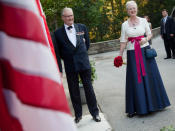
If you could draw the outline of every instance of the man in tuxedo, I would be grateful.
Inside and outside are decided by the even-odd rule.
[[[167,56],[167,57],[163,59],[170,59],[172,57],[174,60],[175,58],[175,49],[172,47],[174,47],[173,44],[174,43],[173,40],[174,36],[173,31],[174,33],[173,28],[173,21],[172,17],[168,16],[168,13],[166,9],[163,9],[162,12],[163,19],[162,17],[161,22],[161,29],[160,27],[161,31],[161,37],[163,38],[166,52]]]
[[[88,32],[86,26],[82,24],[75,24],[74,21],[74,16],[73,12],[71,8],[64,8],[62,11],[61,16],[64,23],[64,24],[61,28],[57,29],[54,33],[56,42],[54,45],[55,45],[55,50],[59,65],[60,63],[61,65],[60,59],[58,58],[60,58],[64,61],[64,65],[68,84],[69,91],[71,99],[75,114],[75,122],[78,123],[82,118],[82,108],[80,95],[78,75],[79,75],[82,81],[85,92],[86,99],[89,111],[93,118],[96,122],[100,122],[102,120],[99,116],[99,110],[97,106],[97,103],[91,80],[91,69],[88,55],[88,51],[90,44],[90,42]],[[61,73],[62,71],[62,66],[59,66]]]

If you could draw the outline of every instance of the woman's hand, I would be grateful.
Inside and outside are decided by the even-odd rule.
[[[141,39],[140,44],[141,45],[143,45],[148,42],[148,41],[147,37],[145,37]]]

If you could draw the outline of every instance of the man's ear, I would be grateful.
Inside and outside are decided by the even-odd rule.
[[[61,17],[61,18],[64,22],[64,17],[62,16]]]

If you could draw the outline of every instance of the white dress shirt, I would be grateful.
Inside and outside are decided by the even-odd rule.
[[[168,16],[167,16],[163,18],[164,28],[163,32],[166,33],[166,29],[165,26],[167,19]]]
[[[165,24],[168,16],[167,16],[163,18],[163,20],[164,24]]]
[[[68,36],[68,38],[75,47],[76,47],[76,40],[77,42],[76,37],[76,31],[74,27],[74,25],[72,25],[72,27],[69,31],[68,28],[69,26],[65,24],[64,24],[67,36]]]

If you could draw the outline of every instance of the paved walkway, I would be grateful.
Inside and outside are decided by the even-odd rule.
[[[171,106],[162,111],[154,113],[144,116],[138,116],[131,118],[126,117],[125,110],[125,81],[126,67],[125,65],[120,68],[115,68],[113,65],[113,61],[114,57],[118,55],[118,51],[111,52],[94,55],[91,55],[90,58],[96,61],[96,68],[98,77],[94,84],[94,89],[96,93],[98,104],[104,116],[106,122],[108,121],[114,131],[158,131],[164,126],[173,125],[175,128],[175,76],[175,60],[173,59],[164,60],[163,58],[166,57],[162,39],[159,37],[153,39],[153,43],[152,47],[154,47],[158,53],[158,57],[156,57],[157,63],[168,95],[171,103]],[[82,125],[85,127],[83,131],[108,131],[109,128],[103,130],[97,126],[93,129],[86,125],[93,125],[97,122],[93,122],[94,124],[88,122],[91,118],[90,114],[89,117],[83,117],[84,120]],[[83,105],[83,115],[85,116],[89,114],[87,107],[86,105]],[[64,85],[67,96],[69,100],[69,96],[66,81],[64,81]],[[71,104],[69,102],[72,113],[73,112]],[[77,125],[79,130],[82,131],[82,129]],[[124,53],[124,57],[126,57],[126,53]],[[107,124],[108,126],[111,127]]]
[[[111,131],[112,129],[108,122],[105,118],[102,112],[101,114],[100,112],[101,122],[95,122],[94,119],[93,121],[91,115],[90,114],[88,115],[84,115],[82,119],[77,125],[79,131]]]

